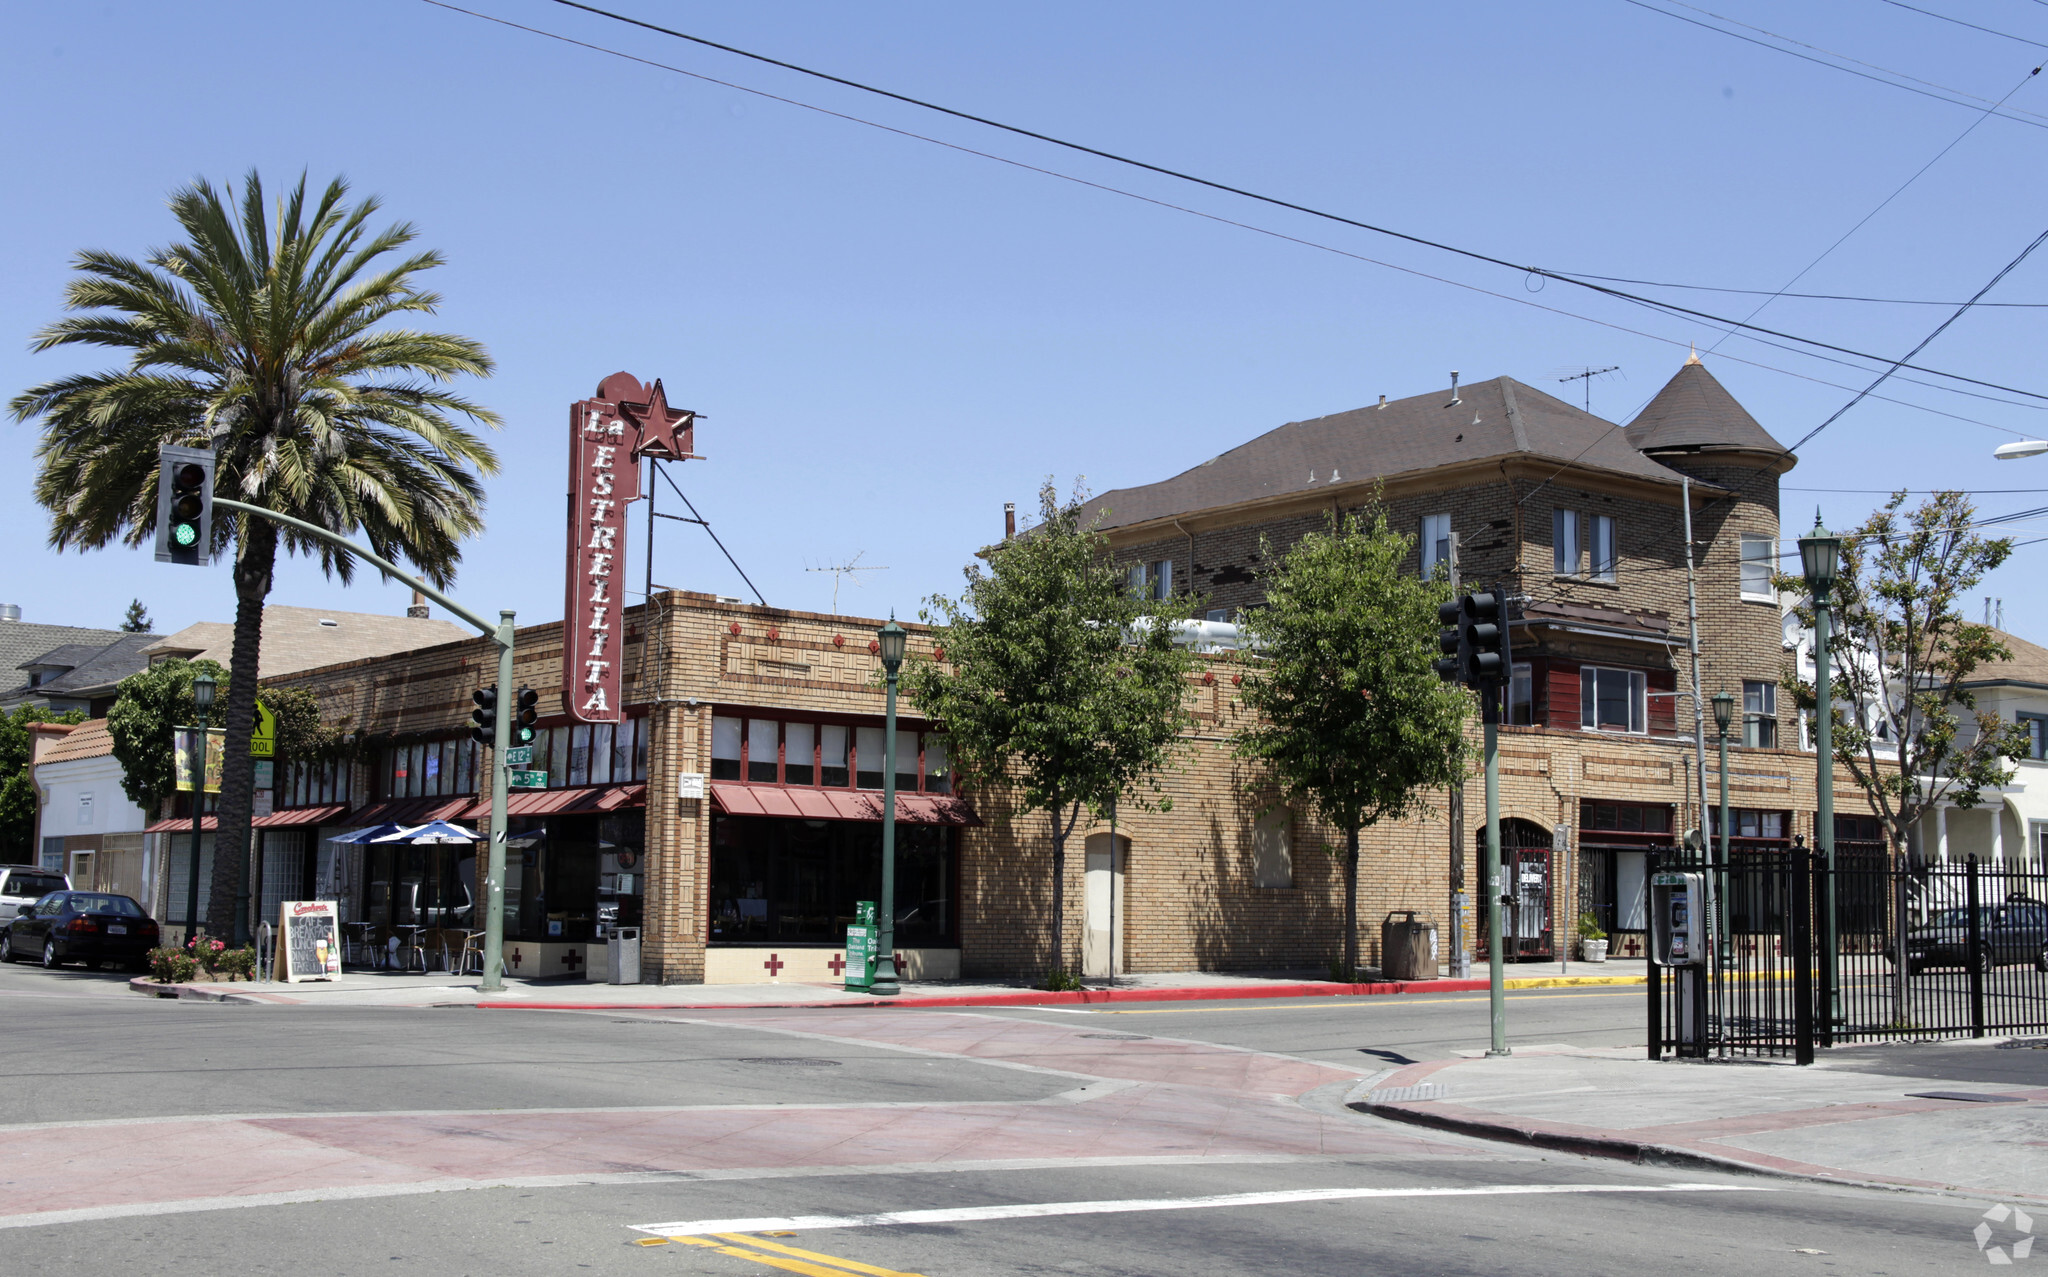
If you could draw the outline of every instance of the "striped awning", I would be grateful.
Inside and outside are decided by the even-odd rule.
[[[733,782],[711,783],[712,798],[719,810],[731,815],[798,819],[879,822],[882,817],[882,795],[876,792],[756,785]],[[955,795],[920,794],[898,794],[895,819],[901,824],[978,826],[982,823],[965,800]]]
[[[251,827],[259,829],[310,827],[340,823],[349,810],[348,804],[327,804],[317,806],[278,811],[251,819]],[[189,832],[192,826],[191,817],[182,817],[161,819],[146,826],[144,833]],[[217,816],[209,814],[201,817],[201,831],[214,831],[217,827]]]

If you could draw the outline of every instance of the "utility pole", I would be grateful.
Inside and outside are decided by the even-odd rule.
[[[1471,971],[1471,953],[1466,921],[1468,902],[1465,847],[1466,835],[1464,779],[1462,775],[1449,789],[1447,805],[1449,832],[1450,947],[1450,977],[1460,979],[1469,978]],[[1449,536],[1449,581],[1455,595],[1461,587],[1459,535],[1454,529]]]

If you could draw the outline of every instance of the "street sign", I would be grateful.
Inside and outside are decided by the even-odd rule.
[[[270,759],[274,757],[277,725],[274,713],[259,700],[256,705],[257,720],[250,738],[250,757],[257,759]]]
[[[527,768],[532,762],[533,746],[510,746],[505,750],[504,763],[511,768]]]
[[[508,787],[515,789],[546,789],[548,784],[548,773],[544,771],[513,770],[508,773]]]
[[[678,774],[678,798],[693,799],[703,799],[706,795],[706,776],[702,773],[686,773]]]

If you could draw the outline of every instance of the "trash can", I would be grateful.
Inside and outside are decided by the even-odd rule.
[[[640,928],[615,928],[609,932],[606,944],[607,984],[638,984],[642,982]]]
[[[1398,910],[1389,913],[1382,925],[1382,971],[1386,979],[1398,981],[1437,979],[1437,938],[1435,924],[1417,918],[1418,910]]]

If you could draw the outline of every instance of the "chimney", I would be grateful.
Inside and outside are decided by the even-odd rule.
[[[1451,374],[1451,390],[1452,398],[1448,406],[1456,406],[1461,403],[1458,391],[1459,372],[1454,370]]]
[[[412,604],[408,607],[406,615],[410,618],[425,619],[429,617],[430,613],[424,594],[418,589],[413,589]]]
[[[19,604],[0,604],[0,621],[11,622],[19,622],[21,618],[21,609]]]
[[[1015,502],[1004,502],[1005,528],[1005,541],[1015,538],[1016,529]]]

